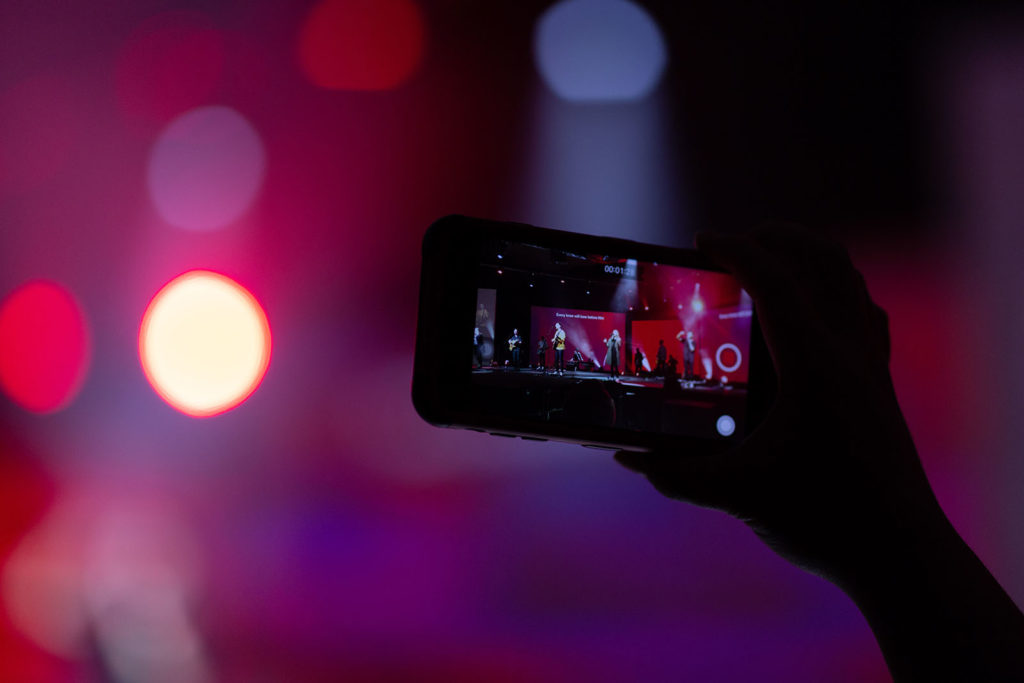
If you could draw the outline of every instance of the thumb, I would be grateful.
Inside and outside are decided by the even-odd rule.
[[[703,507],[717,509],[736,514],[742,501],[739,489],[742,473],[737,456],[731,453],[711,455],[683,456],[660,453],[642,453],[630,451],[619,451],[614,456],[616,461],[629,470],[643,474],[660,493],[670,498],[686,501]]]
[[[799,340],[806,328],[806,321],[798,304],[804,298],[796,288],[791,276],[773,256],[747,235],[731,236],[702,232],[697,235],[697,247],[714,262],[732,273],[754,300],[765,338],[776,363],[786,367],[799,367],[801,359],[792,340]]]

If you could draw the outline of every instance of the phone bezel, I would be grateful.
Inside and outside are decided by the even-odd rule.
[[[717,272],[727,272],[714,264],[701,252],[537,227],[532,225],[449,215],[431,224],[423,238],[420,295],[412,391],[414,407],[424,420],[437,426],[462,428],[508,436],[556,440],[605,448],[650,451],[673,449],[694,453],[720,452],[736,446],[738,439],[717,439],[624,430],[613,428],[528,421],[474,412],[465,399],[470,395],[471,373],[467,371],[467,329],[472,327],[478,286],[480,246],[486,240],[502,240],[528,243],[576,253],[596,253]],[[774,400],[776,383],[773,364],[763,339],[755,310],[752,325],[744,437],[758,427]]]

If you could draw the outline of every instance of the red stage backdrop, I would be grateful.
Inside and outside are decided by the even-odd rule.
[[[711,375],[718,380],[725,375],[730,382],[746,383],[748,379],[749,344],[752,318],[752,307],[744,305],[705,310],[701,316],[689,319],[687,328],[679,319],[663,320],[643,320],[633,321],[631,327],[631,343],[634,350],[639,347],[645,358],[645,368],[649,370],[655,366],[659,339],[663,339],[669,354],[678,360],[678,373],[683,373],[683,350],[681,342],[676,340],[677,333],[683,330],[693,331],[697,348],[694,372],[700,377]]]
[[[554,333],[554,324],[559,322],[566,333],[566,344],[565,361],[568,362],[574,350],[579,349],[584,358],[602,366],[607,349],[603,341],[610,336],[613,330],[618,330],[620,336],[625,340],[625,314],[607,311],[596,311],[550,307],[533,306],[531,310],[531,334],[534,342],[542,334],[550,341]],[[620,349],[620,371],[625,355],[625,344]],[[549,351],[549,363],[554,351]]]

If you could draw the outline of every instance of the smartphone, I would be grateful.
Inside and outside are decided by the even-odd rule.
[[[424,237],[412,399],[417,412],[432,425],[483,431],[498,436],[571,442],[598,448],[695,453],[721,452],[734,446],[755,428],[773,402],[776,381],[751,298],[734,277],[695,251],[454,215],[433,222]]]

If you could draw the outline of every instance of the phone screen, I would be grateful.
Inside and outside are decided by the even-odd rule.
[[[740,438],[745,432],[753,310],[752,299],[729,274],[664,263],[639,261],[618,255],[581,254],[525,243],[485,240],[481,244],[471,359],[467,359],[475,408],[483,413],[532,422],[578,425],[718,439]]]

